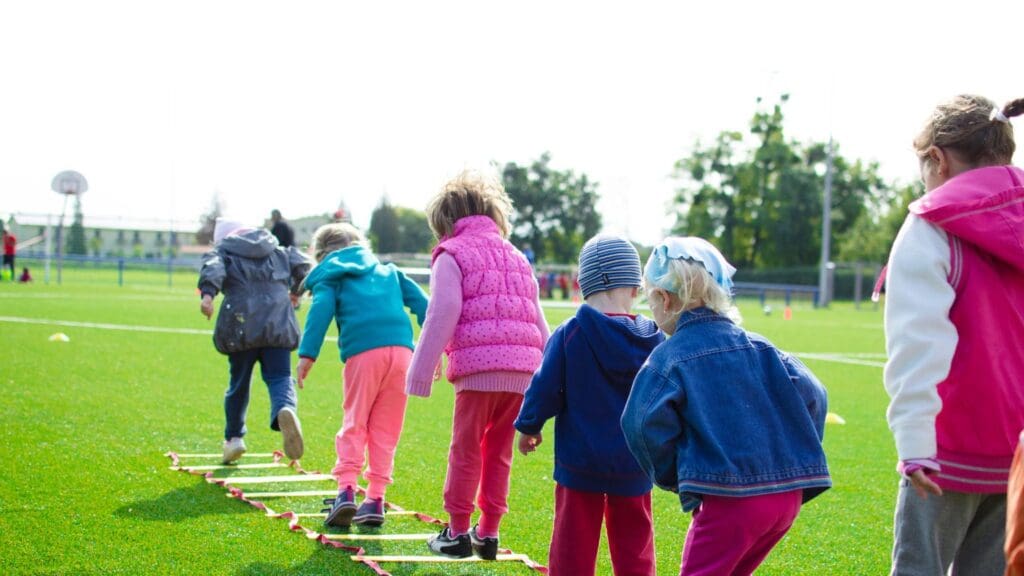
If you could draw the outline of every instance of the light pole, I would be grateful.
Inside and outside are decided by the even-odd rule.
[[[830,252],[832,193],[833,157],[833,140],[830,134],[827,154],[822,213],[822,227],[821,258],[819,276],[818,301],[819,307],[826,307],[830,302],[828,290]]]

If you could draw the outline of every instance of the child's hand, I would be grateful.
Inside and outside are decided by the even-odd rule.
[[[518,445],[518,449],[521,454],[526,455],[536,450],[536,447],[543,443],[542,432],[535,435],[520,433]]]
[[[938,496],[942,496],[942,489],[933,481],[927,476],[925,469],[918,469],[909,478],[911,484],[915,490],[922,499],[926,499],[929,493]]]
[[[208,294],[204,294],[202,298],[200,309],[201,313],[206,316],[209,321],[212,317],[213,311],[213,300],[212,296]]]
[[[304,388],[304,381],[312,367],[315,361],[313,359],[305,357],[301,357],[296,368],[297,382],[297,386],[300,390]]]
[[[437,382],[441,380],[442,376],[442,370],[443,358],[440,358],[435,368],[433,376],[433,381]]]

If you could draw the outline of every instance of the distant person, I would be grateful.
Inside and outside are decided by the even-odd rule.
[[[31,282],[33,279],[30,273],[29,268],[24,267],[22,273],[18,278],[18,282],[25,283]]]
[[[407,378],[406,392],[416,396],[428,397],[443,351],[448,355],[447,378],[456,391],[448,465],[444,491],[444,509],[449,513],[449,525],[427,542],[431,551],[456,559],[475,555],[494,561],[498,548],[500,523],[506,514],[515,430],[513,425],[534,372],[539,366],[549,331],[539,301],[537,283],[527,259],[507,240],[512,203],[499,181],[465,171],[443,187],[427,206],[428,223],[439,242],[433,251],[428,311]],[[478,524],[470,528],[475,501],[481,511]]]
[[[535,259],[536,261],[535,253],[530,244],[525,244],[522,251],[527,260],[531,266],[535,266]]]
[[[302,457],[304,448],[300,423],[296,411],[297,401],[291,371],[291,352],[299,345],[299,330],[293,307],[302,281],[311,267],[311,262],[294,247],[280,248],[267,230],[244,227],[240,222],[218,217],[215,225],[213,250],[204,255],[198,285],[202,298],[200,310],[209,320],[213,314],[213,299],[222,291],[224,295],[217,318],[213,339],[216,350],[228,356],[230,378],[224,401],[226,423],[222,462],[231,464],[245,453],[246,418],[252,372],[258,362],[270,396],[270,428],[282,432],[285,455],[294,461]]]
[[[14,234],[13,234],[4,229],[2,236],[3,242],[3,266],[9,268],[10,272],[10,277],[12,281],[16,281],[15,270],[15,257],[17,240]]]
[[[891,398],[887,415],[902,473],[896,506],[892,574],[1003,574],[1008,473],[1024,422],[1024,216],[1024,170],[1011,165],[1015,144],[1010,118],[1024,114],[1024,98],[1000,107],[982,96],[961,95],[937,106],[913,142],[926,195],[913,202],[891,249],[887,270],[885,330],[888,359],[884,371],[884,385]]]
[[[285,248],[290,247],[294,245],[294,231],[292,227],[282,216],[280,210],[274,209],[271,215],[272,225],[271,232],[278,241],[279,245]]]
[[[804,503],[832,486],[822,442],[827,405],[826,389],[798,359],[777,349],[770,341],[735,324],[739,316],[731,297],[733,268],[710,242],[694,237],[669,237],[655,247],[644,270],[644,285],[654,321],[670,337],[652,353],[634,381],[621,421],[626,441],[641,467],[659,487],[678,494],[684,512],[693,512],[682,555],[680,575],[751,575],[789,530]]]
[[[534,374],[515,425],[520,434],[517,448],[525,456],[543,442],[542,429],[548,419],[555,418],[555,509],[549,556],[550,576],[593,576],[604,522],[614,573],[653,576],[656,570],[650,480],[628,450],[619,422],[636,373],[664,337],[654,322],[631,311],[641,285],[641,264],[636,250],[628,240],[614,236],[595,236],[582,247],[579,258],[581,284],[585,302],[571,318],[554,331],[546,348],[542,365]]]
[[[391,485],[395,451],[402,430],[407,401],[405,379],[413,351],[413,332],[406,308],[414,312],[421,327],[427,307],[427,297],[421,288],[391,264],[381,264],[370,250],[361,232],[349,223],[335,223],[322,226],[313,235],[313,249],[318,263],[305,279],[304,287],[312,292],[312,300],[299,350],[299,361],[296,372],[300,389],[319,355],[326,331],[333,321],[338,327],[338,343],[343,368],[343,424],[335,436],[336,461],[332,474],[337,480],[339,491],[325,519],[326,525],[344,527],[354,524],[378,526],[384,522],[384,497],[387,486]],[[357,509],[355,502],[357,482],[368,459],[366,497]]]

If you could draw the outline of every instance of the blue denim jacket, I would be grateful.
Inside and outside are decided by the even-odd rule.
[[[658,487],[678,493],[685,512],[698,507],[702,494],[729,496],[750,496],[802,489],[804,503],[832,486],[821,442],[827,408],[826,389],[798,359],[782,352],[760,335],[744,331],[724,316],[704,307],[682,313],[675,334],[654,351],[638,374],[629,397],[621,421],[628,445],[638,462]]]

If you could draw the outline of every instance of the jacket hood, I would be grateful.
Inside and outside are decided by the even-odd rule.
[[[264,229],[256,229],[224,237],[218,245],[220,249],[230,253],[249,258],[261,258],[270,255],[278,246],[278,241],[270,232]]]
[[[310,289],[318,283],[323,281],[338,280],[348,275],[359,276],[372,272],[376,266],[380,264],[378,260],[369,249],[362,246],[354,245],[330,253],[310,272],[305,281],[305,286]]]
[[[588,305],[584,304],[578,310],[576,316],[582,335],[586,340],[602,370],[612,378],[626,378],[630,386],[636,373],[646,360],[653,348],[663,341],[664,337],[652,320],[637,314],[635,321],[627,316],[608,316]]]
[[[1013,166],[990,166],[967,171],[956,176],[911,204],[909,208],[911,212],[943,229],[948,233],[974,245],[1019,270],[1024,270],[1024,170]]]

